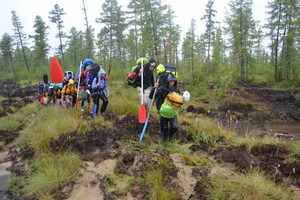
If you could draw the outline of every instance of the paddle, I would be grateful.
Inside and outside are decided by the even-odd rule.
[[[139,106],[138,117],[139,123],[145,123],[146,121],[146,109],[144,105],[143,106],[144,95],[143,80],[144,67],[143,64],[143,60],[142,58],[141,64],[141,68],[143,72],[142,71],[141,78],[141,83],[142,95],[142,99],[140,107]]]
[[[80,80],[81,73],[82,61],[80,62],[79,71],[80,69],[78,79],[79,79],[78,82],[77,90],[77,94],[75,107],[77,110],[78,106],[78,102],[79,94]]]
[[[152,98],[152,99],[150,108],[148,112],[146,121],[143,128],[142,133],[141,133],[139,141],[141,142],[144,136],[148,123],[150,115],[150,112],[155,98],[157,90],[157,89],[156,87]],[[158,76],[156,84],[157,83],[159,83],[159,78]]]

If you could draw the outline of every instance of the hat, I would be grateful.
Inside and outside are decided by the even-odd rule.
[[[156,63],[155,59],[151,58],[148,63],[148,64],[154,66],[152,67],[156,67]]]

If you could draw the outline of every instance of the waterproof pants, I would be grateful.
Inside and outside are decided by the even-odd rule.
[[[80,89],[82,95],[81,108],[84,108],[84,103],[86,99],[88,103],[88,108],[90,105],[90,96],[86,91],[85,89]]]
[[[162,142],[163,141],[167,141],[168,139],[172,142],[174,139],[175,134],[178,130],[178,125],[177,114],[175,117],[171,118],[165,118],[161,116],[160,117],[161,135]]]
[[[99,99],[101,99],[103,103],[102,104],[100,111],[100,112],[102,115],[105,111],[109,102],[108,103],[108,99],[104,92],[99,93],[101,94],[93,94],[93,98],[94,106],[96,106],[96,114],[98,114],[99,103]]]
[[[140,104],[142,104],[142,97],[143,99],[143,106],[144,104],[147,110],[147,112],[149,112],[151,108],[151,104],[152,100],[149,97],[151,90],[150,88],[144,89],[144,91],[141,87],[137,87],[137,92],[140,100]]]

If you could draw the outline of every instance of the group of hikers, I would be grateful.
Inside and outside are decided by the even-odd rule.
[[[56,105],[58,105],[64,108],[73,108],[78,106],[78,98],[79,92],[81,95],[81,102],[80,104],[82,112],[86,110],[84,105],[87,100],[88,105],[87,108],[91,113],[92,117],[95,117],[98,113],[99,109],[100,98],[103,102],[99,112],[103,114],[106,110],[108,103],[108,97],[110,94],[107,84],[107,75],[104,69],[98,64],[91,62],[83,62],[77,75],[73,78],[73,73],[65,73],[62,83],[58,83],[54,84],[50,83],[44,84],[44,82],[40,81],[38,89],[38,93],[40,101],[48,104],[52,102]],[[93,100],[94,107],[91,109],[91,97]]]
[[[190,95],[188,91],[181,93],[177,85],[177,76],[178,74],[175,67],[159,64],[153,59],[139,58],[127,78],[128,84],[135,88],[139,97],[141,105],[145,106],[148,116],[152,108],[152,104],[155,102],[157,111],[160,116],[160,135],[163,142],[169,141],[173,142],[175,134],[178,130],[178,125],[177,114],[179,109],[183,103],[189,101]],[[108,77],[102,66],[91,62],[83,62],[79,75],[74,78],[67,75],[65,76],[61,88],[57,83],[48,89],[48,104],[51,100],[55,103],[67,108],[75,106],[78,101],[78,89],[81,95],[81,110],[84,111],[84,106],[86,100],[88,104],[88,109],[94,118],[98,114],[99,102],[100,98],[102,101],[102,105],[100,109],[100,113],[103,114],[107,108],[108,102],[108,97],[110,94],[107,84]],[[38,93],[41,94],[41,92],[46,90],[47,86],[43,86],[45,82],[41,81],[39,86]],[[91,111],[91,98],[92,96],[94,106]],[[155,77],[154,72],[156,72],[156,80]]]

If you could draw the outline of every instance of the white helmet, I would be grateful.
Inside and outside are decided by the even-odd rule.
[[[184,91],[186,92],[183,92],[182,97],[184,102],[188,102],[190,99],[190,93],[188,91]]]

